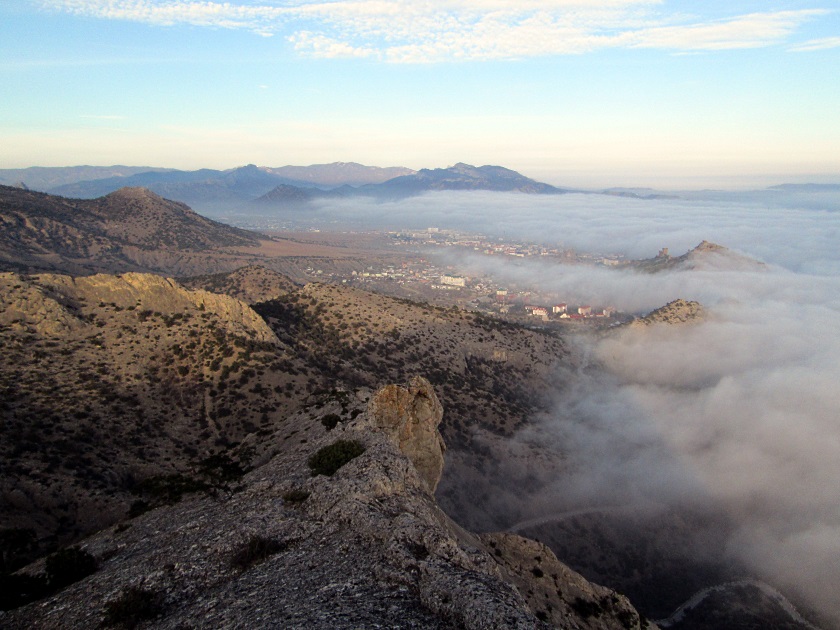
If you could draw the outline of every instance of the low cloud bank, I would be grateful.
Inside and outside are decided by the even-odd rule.
[[[548,514],[637,505],[713,511],[729,524],[725,544],[715,550],[718,560],[730,560],[812,606],[840,626],[840,452],[840,321],[840,212],[688,202],[662,204],[634,200],[563,197],[533,204],[493,226],[504,203],[459,200],[460,219],[491,234],[546,235],[551,225],[558,241],[577,248],[649,256],[664,245],[678,254],[707,239],[769,263],[765,271],[688,271],[653,274],[478,256],[459,256],[457,264],[515,283],[526,281],[565,296],[567,301],[611,305],[630,312],[646,312],[677,298],[696,299],[706,306],[709,316],[698,324],[624,329],[600,338],[581,338],[574,364],[559,367],[555,406],[507,444],[485,438],[500,456],[488,469],[470,472],[468,461],[452,469],[484,494],[473,524],[503,526]],[[434,195],[423,200],[432,212]],[[435,216],[446,217],[442,205]]]
[[[697,195],[682,199],[638,199],[600,195],[574,194],[547,196],[476,191],[431,193],[398,201],[378,202],[368,199],[323,200],[315,204],[309,216],[329,220],[347,221],[371,227],[423,228],[432,226],[468,230],[498,237],[516,238],[561,245],[583,251],[606,253],[622,253],[635,258],[653,257],[661,247],[669,247],[672,253],[683,253],[705,239],[792,271],[825,275],[840,275],[840,263],[836,251],[840,236],[840,194],[839,190],[784,198],[774,191],[737,196]]]

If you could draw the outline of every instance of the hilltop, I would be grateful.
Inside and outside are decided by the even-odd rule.
[[[704,240],[693,249],[680,256],[671,256],[666,247],[654,258],[629,262],[628,266],[645,272],[652,273],[669,270],[745,271],[766,271],[766,264],[754,259],[735,252],[723,246]]]

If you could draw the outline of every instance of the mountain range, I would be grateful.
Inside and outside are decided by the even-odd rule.
[[[71,198],[97,198],[124,187],[144,187],[163,197],[185,203],[201,211],[282,207],[301,205],[314,199],[356,196],[380,198],[400,198],[439,190],[467,190],[512,191],[533,194],[558,194],[566,191],[534,180],[500,166],[472,166],[460,163],[448,168],[413,170],[401,167],[382,168],[340,162],[331,164],[272,168],[249,165],[223,171],[208,169],[185,171],[170,169],[145,169],[141,167],[81,167],[0,170],[0,184],[14,185]]]

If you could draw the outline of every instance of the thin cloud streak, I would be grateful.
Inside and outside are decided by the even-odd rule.
[[[791,47],[789,50],[793,52],[810,52],[826,50],[836,48],[840,48],[840,37],[830,37],[824,38],[810,40]]]
[[[202,27],[248,30],[263,36],[283,34],[299,54],[319,58],[367,57],[393,63],[422,63],[446,61],[474,61],[579,54],[606,48],[648,48],[679,52],[723,50],[772,46],[786,40],[804,23],[828,12],[823,10],[774,11],[686,23],[683,17],[665,12],[658,1],[608,0],[597,2],[531,0],[520,4],[502,0],[424,4],[403,1],[341,0],[334,2],[303,2],[293,5],[219,3],[185,0],[157,3],[146,0],[133,0],[116,3],[111,0],[41,0],[46,7],[73,14],[112,20],[126,20],[161,26],[184,24]]]

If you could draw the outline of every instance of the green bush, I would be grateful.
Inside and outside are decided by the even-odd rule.
[[[261,536],[255,535],[235,550],[230,559],[230,563],[232,567],[238,570],[243,571],[263,561],[269,557],[287,548],[287,544],[279,541]]]
[[[52,554],[46,558],[45,562],[48,581],[51,589],[58,590],[78,581],[95,572],[98,567],[96,559],[88,552],[75,547],[71,547]]]
[[[130,629],[135,627],[142,622],[158,617],[163,611],[163,596],[159,592],[139,587],[129,587],[116,599],[106,603],[104,625],[109,626],[119,626]]]
[[[308,463],[313,476],[322,475],[331,476],[344,465],[364,452],[366,448],[360,442],[351,440],[339,440],[336,442],[320,449],[309,458]]]

